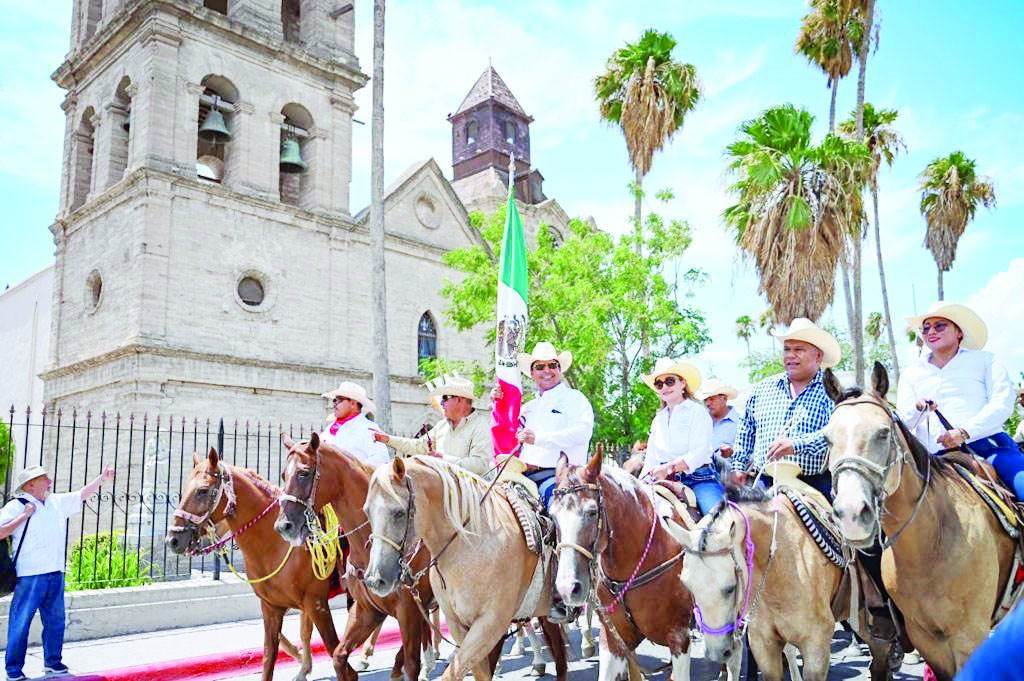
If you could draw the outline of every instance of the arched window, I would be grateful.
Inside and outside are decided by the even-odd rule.
[[[197,124],[197,175],[202,179],[218,182],[223,182],[232,134],[235,105],[239,100],[239,93],[233,84],[223,76],[209,75],[202,79],[203,90],[198,103],[199,110]]]
[[[465,127],[466,141],[467,145],[475,144],[478,134],[478,123],[474,120],[470,120]]]
[[[282,28],[285,41],[295,43],[301,42],[301,7],[300,0],[282,0],[281,9]]]
[[[516,127],[514,122],[510,121],[505,121],[504,126],[504,133],[505,141],[510,144],[514,144],[516,140]]]
[[[129,146],[131,122],[131,82],[129,76],[124,76],[116,88],[111,109],[111,124],[113,125],[109,163],[110,167],[109,182],[112,184],[122,179],[129,162],[130,150]]]
[[[102,12],[103,0],[85,0],[84,6],[85,12],[83,19],[84,21],[84,37],[83,41],[88,41],[95,33],[102,19]]]
[[[304,207],[312,185],[312,176],[307,174],[312,150],[310,135],[313,125],[312,116],[306,108],[298,104],[291,103],[284,106],[281,112],[284,119],[281,125],[279,144],[279,190],[281,202]]]
[[[84,111],[75,134],[74,177],[71,189],[72,198],[71,203],[71,210],[75,210],[84,204],[92,188],[95,135],[95,128],[92,121],[95,116],[94,108],[90,106]]]
[[[436,326],[433,318],[429,311],[421,316],[418,326],[418,363],[425,359],[429,358],[433,359],[437,357],[437,335]]]
[[[204,0],[203,4],[205,8],[209,9],[227,16],[228,13],[228,0]]]

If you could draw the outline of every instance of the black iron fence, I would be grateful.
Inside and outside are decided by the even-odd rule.
[[[68,588],[98,588],[185,579],[207,574],[219,577],[220,556],[179,556],[166,549],[163,539],[193,465],[193,451],[203,457],[213,445],[228,463],[256,470],[276,485],[280,480],[285,451],[280,435],[283,431],[297,440],[309,435],[313,427],[288,424],[158,416],[76,412],[16,413],[12,406],[5,420],[7,437],[0,437],[0,457],[7,465],[3,483],[4,503],[11,499],[14,475],[24,467],[41,464],[51,473],[54,493],[76,491],[100,474],[107,465],[114,466],[115,477],[84,503],[82,513],[69,520],[66,538]],[[229,558],[241,568],[241,556],[232,550]]]

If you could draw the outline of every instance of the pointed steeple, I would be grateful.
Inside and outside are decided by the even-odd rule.
[[[482,103],[492,100],[506,107],[523,118],[528,118],[532,123],[532,118],[527,114],[509,88],[494,68],[490,64],[477,80],[459,106],[453,117],[471,109]]]

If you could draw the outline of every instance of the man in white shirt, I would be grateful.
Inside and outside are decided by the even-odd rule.
[[[377,426],[364,415],[375,411],[375,406],[369,398],[365,389],[356,383],[344,381],[337,389],[321,394],[332,402],[334,419],[328,423],[320,435],[320,440],[340,449],[373,466],[388,463],[390,459],[386,446],[374,439],[374,433],[378,431]]]
[[[563,380],[563,374],[572,364],[572,354],[568,351],[558,353],[551,343],[539,342],[531,352],[518,355],[520,370],[534,381],[539,396],[524,405],[521,412],[522,426],[516,435],[523,447],[518,458],[527,465],[526,476],[537,484],[545,509],[555,488],[555,472],[560,454],[565,453],[571,465],[582,465],[586,463],[594,422],[593,410],[587,398],[579,391],[569,387]]]
[[[96,492],[103,482],[113,478],[114,469],[108,466],[101,475],[77,492],[51,494],[52,482],[45,468],[34,466],[21,471],[13,482],[17,494],[0,511],[0,540],[12,536],[12,551],[17,554],[16,565],[17,581],[10,607],[5,661],[7,681],[20,681],[27,678],[23,672],[30,625],[38,609],[43,626],[42,639],[46,673],[69,674],[61,659],[65,624],[64,601],[64,584],[66,520],[81,510],[82,502]]]

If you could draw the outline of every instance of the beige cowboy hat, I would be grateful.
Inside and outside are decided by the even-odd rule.
[[[670,358],[658,358],[653,371],[649,374],[642,376],[642,380],[653,390],[657,390],[653,384],[657,377],[670,374],[683,378],[686,383],[688,392],[692,395],[696,393],[702,384],[702,378],[698,369],[694,366],[683,361]]]
[[[42,466],[33,466],[22,469],[14,479],[14,488],[17,492],[27,483],[37,478],[44,476],[48,476],[48,472],[46,468]]]
[[[472,403],[476,400],[474,385],[471,380],[455,374],[446,374],[432,381],[426,381],[426,386],[431,398],[431,406],[438,411],[442,411],[441,397],[445,395],[457,396],[466,398]]]
[[[540,361],[558,360],[563,373],[568,370],[572,363],[573,356],[570,351],[557,352],[553,344],[543,341],[536,344],[531,353],[519,353],[518,358],[519,368],[524,375],[530,376],[533,363]]]
[[[987,342],[987,327],[983,320],[972,310],[965,305],[940,301],[932,305],[926,313],[908,318],[908,325],[915,330],[919,330],[926,319],[935,317],[947,319],[959,327],[963,334],[962,347],[973,350],[981,350]]]
[[[332,400],[337,397],[342,397],[354,400],[362,405],[363,412],[375,413],[375,405],[368,396],[365,388],[353,382],[347,381],[343,381],[337,389],[323,393],[322,397]]]
[[[838,364],[842,357],[842,350],[840,344],[831,334],[817,326],[813,321],[803,317],[794,318],[786,332],[772,330],[771,335],[783,341],[788,340],[796,340],[808,343],[819,349],[823,353],[821,368],[829,368]]]
[[[703,400],[716,395],[724,395],[728,401],[737,398],[738,392],[735,388],[716,378],[712,378],[705,381],[696,397]]]

